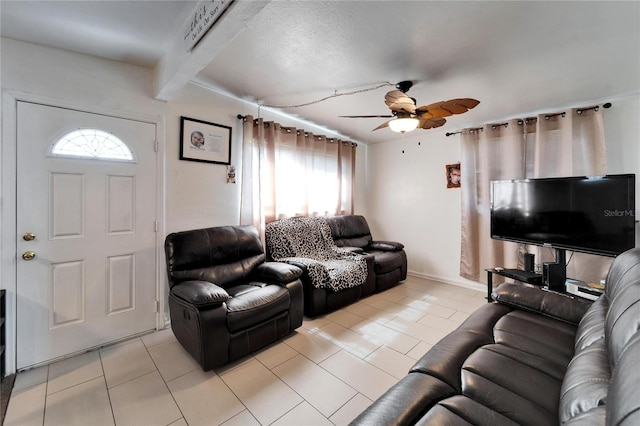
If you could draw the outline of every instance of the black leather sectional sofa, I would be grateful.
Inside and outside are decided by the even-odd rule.
[[[532,286],[517,284],[502,284],[493,293],[494,301],[478,309],[462,325],[431,348],[413,367],[408,374],[353,421],[354,425],[554,425],[640,425],[640,249],[636,248],[624,253],[615,259],[609,271],[605,294],[595,302],[590,303]]]

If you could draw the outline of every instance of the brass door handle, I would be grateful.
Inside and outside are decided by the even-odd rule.
[[[36,253],[33,251],[27,251],[22,254],[22,258],[27,261],[33,260],[36,256]]]
[[[36,236],[34,233],[28,232],[26,233],[24,233],[22,237],[24,241],[31,241],[35,240]]]

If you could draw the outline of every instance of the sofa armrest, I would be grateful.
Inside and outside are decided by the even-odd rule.
[[[372,249],[384,251],[399,251],[404,249],[404,245],[400,243],[391,241],[371,241],[367,247],[367,248]]]
[[[210,282],[193,280],[194,281],[185,281],[172,287],[171,292],[174,296],[190,304],[197,306],[198,308],[219,306],[230,298],[226,290],[219,286]]]
[[[291,264],[280,262],[264,262],[256,267],[253,271],[251,275],[259,281],[268,283],[281,284],[286,284],[299,278],[303,272],[299,267]]]
[[[414,424],[432,407],[440,401],[457,393],[453,388],[433,376],[413,371],[404,377],[387,391],[356,418],[351,422],[349,426],[390,425],[407,425]]]
[[[591,304],[591,303],[566,295],[547,290],[536,286],[526,284],[504,283],[492,292],[492,297],[496,302],[520,309],[538,313],[564,321],[576,325],[578,324]]]

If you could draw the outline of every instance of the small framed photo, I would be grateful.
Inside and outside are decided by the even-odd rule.
[[[181,117],[181,122],[180,159],[184,160],[227,165],[231,165],[231,139],[232,131],[231,127],[190,118],[185,117]]]
[[[446,170],[447,188],[460,188],[461,184],[461,175],[460,162],[455,164],[449,164],[445,166]]]

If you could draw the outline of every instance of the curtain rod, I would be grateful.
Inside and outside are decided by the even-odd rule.
[[[333,138],[327,137],[325,135],[325,139],[330,143],[334,143],[337,141],[341,141],[339,138],[331,137]],[[350,144],[353,146],[357,146],[357,143],[349,141],[342,141],[342,143],[345,144]],[[240,114],[238,114],[236,119],[246,120],[246,116],[244,116]],[[288,130],[286,131],[291,132],[292,128],[290,127],[281,126],[281,129]],[[305,137],[308,137],[310,134],[310,132],[304,132]],[[301,134],[301,130],[297,128],[297,135]],[[317,136],[318,140],[322,140],[322,136],[319,135]]]
[[[589,110],[598,111],[600,107],[598,104],[594,106],[581,108],[576,109],[576,114],[580,115],[584,112]],[[546,114],[545,116],[545,120],[549,120],[551,118],[556,116],[560,116],[565,117],[567,112],[558,112],[560,113]],[[462,129],[458,131],[444,133],[448,137],[453,135],[462,133]],[[603,108],[607,109],[611,107],[613,103],[607,102],[602,105]],[[476,128],[468,129],[471,131],[476,131],[482,129],[482,127],[478,127],[480,128]],[[494,128],[497,126],[505,125],[507,123],[501,123],[499,124],[494,124],[493,127]],[[525,123],[536,118],[535,117],[525,119]],[[519,121],[522,122],[522,120]]]

